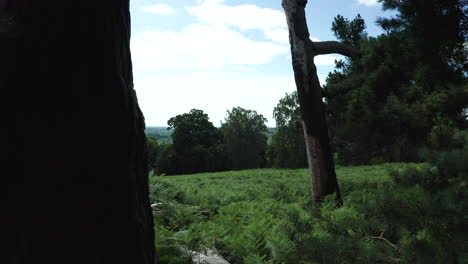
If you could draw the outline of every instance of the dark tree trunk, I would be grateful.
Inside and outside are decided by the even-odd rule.
[[[332,53],[339,53],[343,55],[349,56],[357,54],[357,51],[350,47],[341,43],[333,41],[315,43],[311,41],[306,21],[305,12],[305,7],[308,0],[283,0],[282,4],[285,11],[289,30],[293,66],[304,130],[304,134],[309,167],[311,179],[312,193],[314,201],[322,201],[324,196],[336,193],[337,202],[341,203],[341,197],[334,166],[333,155],[330,145],[324,105],[323,103],[322,90],[316,71],[316,67],[314,63],[314,57],[318,55]]]
[[[0,237],[0,263],[84,263],[134,263],[155,264],[153,220],[148,197],[148,189],[144,126],[144,118],[139,108],[133,86],[131,60],[129,47],[130,29],[129,0],[71,1],[1,0],[0,11],[0,87],[3,94],[1,117],[2,125],[2,160],[7,163],[2,167]]]

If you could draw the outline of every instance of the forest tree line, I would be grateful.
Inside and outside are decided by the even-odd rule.
[[[180,174],[189,174],[193,173],[270,167],[274,161],[272,145],[279,143],[277,138],[282,132],[271,133],[275,130],[266,127],[266,118],[262,115],[253,110],[237,107],[227,111],[226,119],[219,128],[215,127],[203,110],[193,109],[188,113],[175,116],[168,120],[168,129],[173,141],[168,141],[163,138],[160,143],[154,136],[147,135],[149,158],[149,167],[157,174],[165,174],[169,175]],[[305,162],[305,152],[300,154]],[[295,167],[302,167],[307,165],[303,163]],[[156,135],[154,129],[152,134]]]

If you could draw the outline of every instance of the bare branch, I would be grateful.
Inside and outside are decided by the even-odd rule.
[[[399,247],[394,244],[387,239],[383,236],[385,231],[381,231],[383,232],[379,235],[381,236],[372,236],[365,234],[365,236],[372,239],[381,240],[385,242],[399,252],[400,251]]]
[[[335,53],[350,57],[354,57],[359,55],[360,53],[358,50],[346,44],[336,41],[330,41],[316,42],[310,41],[313,47],[316,56],[317,55],[323,55],[328,54]]]

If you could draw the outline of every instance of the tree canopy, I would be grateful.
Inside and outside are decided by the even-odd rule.
[[[282,97],[273,111],[273,116],[276,122],[277,131],[272,137],[271,146],[269,155],[271,160],[272,166],[280,168],[302,168],[307,167],[307,160],[304,139],[302,123],[298,101],[297,92],[293,92],[290,94],[286,94],[283,98]]]
[[[196,109],[192,109],[189,113],[185,113],[168,119],[168,130],[173,129],[172,135],[173,145],[173,149],[176,161],[175,160],[176,173],[184,174],[208,171],[213,171],[221,169],[223,163],[222,146],[222,142],[223,138],[221,133],[209,120],[208,115],[201,110]],[[170,148],[165,151],[170,152]]]
[[[228,154],[229,154],[232,164],[232,168],[236,170],[252,168],[257,168],[263,165],[265,157],[267,142],[267,129],[265,122],[267,121],[265,117],[253,110],[248,110],[240,107],[236,107],[227,111],[227,115],[221,128],[223,132]]]
[[[358,41],[362,56],[337,62],[337,69],[328,76],[324,91],[327,104],[328,117],[338,154],[339,162],[347,164],[362,164],[371,162],[394,161],[416,161],[421,159],[420,149],[428,145],[429,136],[437,126],[452,126],[447,130],[461,129],[467,126],[465,113],[468,100],[468,87],[466,83],[467,57],[466,51],[463,47],[467,40],[467,22],[462,10],[460,1],[431,0],[427,1],[385,1],[383,3],[384,8],[398,11],[397,16],[390,18],[379,18],[378,23],[387,32],[377,37],[367,37],[364,31],[365,25],[359,16],[350,21],[340,16],[336,17],[332,27],[337,37],[342,41]]]

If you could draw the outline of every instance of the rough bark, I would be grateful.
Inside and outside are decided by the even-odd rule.
[[[335,42],[329,42],[315,43],[311,41],[306,21],[305,12],[305,7],[308,0],[283,0],[282,4],[285,11],[289,30],[293,66],[303,124],[305,141],[311,180],[312,192],[313,199],[316,201],[322,201],[324,196],[336,193],[336,197],[339,203],[341,203],[341,197],[335,171],[333,156],[331,149],[327,126],[321,86],[316,71],[316,67],[314,63],[314,57],[317,55],[331,53],[340,53],[344,55],[356,54],[351,47]]]
[[[6,161],[2,169],[0,244],[0,263],[50,263],[129,263],[154,264],[155,260],[153,221],[148,195],[144,123],[133,87],[131,60],[129,47],[130,31],[129,0],[37,1],[33,0],[9,1],[7,12],[14,12],[16,27],[10,28],[12,32],[0,31],[0,87],[3,94],[1,117],[2,124],[1,147],[2,161]]]
[[[311,41],[311,45],[313,45],[315,55],[322,55],[334,53],[340,54],[345,56],[352,57],[359,55],[359,51],[356,49],[346,44],[336,41],[329,41],[315,42]]]

